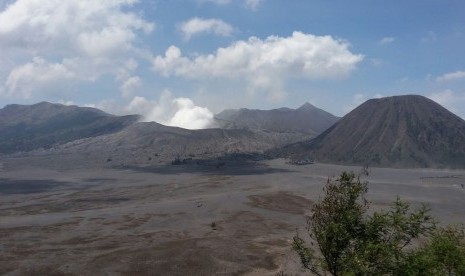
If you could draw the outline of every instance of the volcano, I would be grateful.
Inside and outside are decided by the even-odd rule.
[[[289,146],[284,149],[284,154],[295,158],[310,157],[320,162],[398,167],[465,167],[465,121],[435,102],[425,97],[416,95],[405,95],[368,100],[349,113],[327,130],[312,140],[298,143]]]

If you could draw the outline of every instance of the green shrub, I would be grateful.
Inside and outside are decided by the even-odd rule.
[[[310,247],[297,233],[293,239],[293,248],[298,254],[303,267],[317,275],[325,275],[329,273],[333,275],[465,275],[465,248],[463,231],[457,228],[437,228],[434,219],[429,213],[429,208],[422,204],[418,209],[412,211],[409,203],[398,198],[388,211],[373,212],[372,216],[368,214],[369,204],[365,197],[367,190],[367,182],[363,182],[352,173],[343,172],[337,179],[329,179],[324,189],[324,197],[312,208],[312,214],[307,221],[307,229],[311,242]]]

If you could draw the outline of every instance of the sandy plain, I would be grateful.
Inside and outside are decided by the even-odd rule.
[[[336,176],[343,171],[359,172],[361,168],[326,164],[298,166],[287,164],[285,160],[227,163],[223,166],[195,165],[105,168],[51,169],[45,163],[41,166],[19,166],[17,160],[0,159],[0,274],[9,275],[238,275],[274,275],[281,271],[291,275],[300,275],[302,271],[290,244],[295,231],[305,231],[305,216],[309,214],[313,203],[322,195],[322,189],[328,178]],[[437,170],[370,168],[368,197],[374,209],[385,208],[398,196],[409,201],[415,206],[421,203],[427,203],[441,223],[465,223],[465,170]]]

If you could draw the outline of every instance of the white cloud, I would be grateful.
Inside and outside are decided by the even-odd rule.
[[[199,129],[208,127],[212,123],[213,117],[213,113],[208,110],[208,109],[203,107],[195,106],[193,100],[186,98],[179,98],[172,100],[177,106],[178,109],[174,115],[169,121],[169,125],[174,126],[191,129]]]
[[[219,5],[223,5],[230,4],[231,2],[231,0],[198,0],[199,3],[213,3]]]
[[[206,128],[212,125],[214,115],[208,108],[196,106],[192,100],[188,98],[173,98],[169,91],[165,90],[160,97],[158,101],[150,101],[143,97],[137,96],[124,108],[125,113],[132,113],[144,115],[144,121],[154,121],[165,125],[185,128],[190,129],[201,129]]]
[[[456,72],[447,73],[443,75],[436,78],[436,81],[442,82],[443,81],[450,81],[460,79],[465,79],[465,71],[454,71]]]
[[[60,100],[58,101],[57,102],[57,103],[62,104],[68,106],[72,106],[76,104],[72,101],[68,100]]]
[[[463,107],[465,104],[465,93],[457,93],[451,90],[448,89],[443,91],[433,93],[427,96],[429,98],[438,103],[459,116],[460,116],[465,119],[465,113],[463,109]]]
[[[189,64],[190,60],[187,58],[183,57],[180,49],[174,46],[170,46],[166,51],[164,57],[160,56],[155,57],[153,61],[153,68],[167,78],[173,72],[171,72],[175,67],[180,69]],[[179,71],[179,74],[182,75],[181,71]]]
[[[227,47],[217,49],[216,53],[190,58],[183,56],[180,49],[175,46],[169,47],[164,56],[156,56],[153,61],[153,70],[165,76],[178,76],[193,79],[203,80],[215,78],[229,79],[247,83],[250,88],[259,88],[268,91],[270,99],[272,94],[276,94],[276,86],[280,91],[287,80],[293,78],[314,79],[340,79],[346,77],[355,69],[357,64],[363,59],[362,55],[354,54],[349,51],[349,44],[343,40],[335,39],[330,36],[316,36],[299,32],[295,32],[289,37],[270,36],[264,40],[251,36],[247,41],[238,41]]]
[[[350,73],[363,58],[364,56],[353,54],[348,50],[349,46],[346,42],[327,36],[316,36],[295,31],[292,36],[286,38],[271,36],[264,40],[253,37],[246,41],[239,41],[226,48],[219,48],[214,54],[202,55],[192,59],[182,56],[180,49],[174,46],[169,47],[164,56],[156,56],[153,62],[154,70],[164,74],[182,76],[190,78],[221,77],[230,77],[245,76],[254,72],[265,73],[271,72],[279,74],[291,75],[313,79],[329,79],[345,77]]]
[[[33,91],[42,85],[54,81],[62,81],[75,78],[74,73],[66,66],[60,63],[50,63],[39,57],[35,57],[32,61],[23,65],[17,67],[11,71],[7,78],[5,86],[7,95],[11,96],[12,92],[24,98],[30,98]]]
[[[104,52],[120,51],[132,47],[132,43],[135,37],[135,31],[140,30],[147,32],[152,32],[154,25],[143,20],[135,14],[122,11],[122,7],[134,4],[136,0],[115,0],[111,1],[75,0],[62,1],[58,0],[41,1],[33,0],[18,0],[6,8],[0,15],[0,36],[2,46],[10,46],[33,49],[42,46],[42,51],[49,47],[49,51],[80,51],[87,54],[94,55]],[[55,46],[66,46],[63,50]]]
[[[88,0],[50,0],[46,1],[32,0],[17,0],[6,7],[0,14],[0,60],[9,60],[8,68],[1,68],[0,72],[5,71],[11,72],[9,79],[14,82],[14,72],[23,71],[33,65],[38,66],[33,59],[39,55],[43,63],[42,70],[51,69],[46,75],[52,74],[59,69],[67,72],[66,76],[81,80],[94,80],[105,74],[109,74],[117,77],[125,70],[127,75],[131,69],[126,66],[129,60],[143,51],[137,47],[137,38],[140,33],[148,33],[154,30],[154,24],[143,20],[140,16],[125,9],[135,4],[137,0],[104,0],[100,1]],[[25,89],[20,85],[28,83],[32,86],[36,80],[45,84],[48,78],[32,77],[27,81],[27,74],[22,73],[22,83],[16,82],[17,85],[8,85],[5,93],[19,95],[30,95],[20,92]],[[50,88],[54,87],[53,82],[59,79],[49,77]]]
[[[219,19],[207,19],[195,17],[187,21],[180,24],[179,28],[185,40],[190,40],[193,36],[201,34],[213,34],[221,36],[230,36],[234,29],[231,25]]]
[[[384,45],[392,43],[396,40],[395,39],[394,37],[386,37],[382,38],[378,43],[381,45]]]
[[[244,6],[249,9],[254,10],[256,10],[260,3],[264,2],[264,0],[244,0]],[[232,3],[234,1],[230,0],[197,0],[197,2],[201,4],[204,3],[211,3],[219,5],[227,5]]]
[[[142,84],[142,80],[141,78],[137,76],[132,76],[134,77],[130,77],[122,84],[120,88],[122,92],[123,97],[128,97],[132,95],[136,89],[140,87]]]
[[[113,99],[106,99],[96,103],[84,104],[84,107],[89,107],[96,108],[108,113],[116,115],[123,115],[127,114],[125,110]]]
[[[442,105],[449,104],[455,101],[456,100],[456,96],[454,92],[450,90],[443,90],[445,91],[437,92],[433,93],[428,96],[429,98]]]
[[[252,10],[256,10],[260,3],[264,1],[262,0],[245,0],[245,6],[250,9]]]
[[[138,114],[144,116],[143,121],[156,121],[154,120],[150,120],[149,116],[150,117],[153,117],[149,114],[157,104],[156,102],[152,102],[143,97],[139,96],[135,96],[131,101],[125,108],[124,106],[124,111],[129,114]],[[157,116],[152,116],[155,117],[159,117]]]

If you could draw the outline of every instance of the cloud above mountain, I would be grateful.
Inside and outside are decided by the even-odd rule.
[[[172,93],[166,89],[157,101],[152,101],[140,96],[134,97],[130,103],[124,109],[123,113],[131,113],[140,114],[144,117],[143,121],[154,121],[165,125],[185,128],[190,129],[201,129],[206,128],[212,125],[214,115],[208,108],[197,106],[191,99],[183,97],[173,98]]]
[[[317,36],[300,32],[295,32],[289,37],[270,36],[263,40],[252,36],[246,41],[238,41],[227,47],[219,48],[213,53],[190,57],[184,56],[179,48],[175,46],[170,46],[163,55],[156,56],[153,60],[153,67],[154,71],[167,77],[176,76],[194,80],[204,80],[214,78],[234,79],[247,82],[249,89],[263,90],[268,92],[269,97],[275,97],[283,94],[284,85],[286,81],[292,78],[299,78],[316,80],[321,79],[341,79],[347,77],[363,59],[362,55],[353,53],[349,50],[350,46],[346,41],[336,39],[330,36]]]
[[[465,104],[465,97],[464,93],[458,93],[452,90],[448,89],[445,90],[436,92],[429,94],[428,97],[456,114],[462,118],[465,119],[465,113],[462,108]]]
[[[454,80],[465,79],[465,71],[454,71],[456,72],[452,72],[444,74],[436,78],[436,81],[441,82],[452,81]]]

